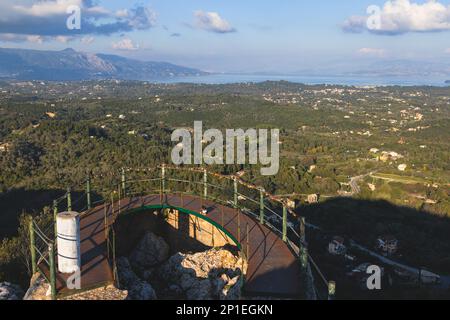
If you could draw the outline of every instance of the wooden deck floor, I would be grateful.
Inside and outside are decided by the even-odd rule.
[[[193,196],[167,195],[165,201],[168,206],[179,207],[199,213],[203,204],[208,208],[208,217],[228,230],[235,238],[239,239],[245,251],[247,247],[246,231],[248,225],[249,235],[249,250],[248,269],[244,291],[246,295],[273,295],[283,297],[300,297],[301,293],[300,274],[300,266],[294,255],[280,237],[254,219],[232,208],[225,206]],[[105,220],[109,224],[113,224],[115,219],[110,205],[101,205],[83,214],[80,222],[81,234],[81,252],[82,256],[81,281],[82,289],[88,289],[113,282],[113,275],[107,255],[107,244],[105,234]],[[121,212],[148,206],[161,205],[161,199],[158,194],[121,200],[120,207]],[[61,274],[57,274],[57,291],[63,294],[67,292],[65,281],[67,277]],[[114,212],[118,210],[119,203],[114,203]],[[240,233],[238,226],[240,220]]]

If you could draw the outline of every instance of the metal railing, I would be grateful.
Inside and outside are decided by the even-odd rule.
[[[309,253],[305,232],[307,225],[305,219],[297,215],[288,204],[292,202],[287,199],[280,199],[267,192],[262,188],[242,180],[238,176],[232,175],[228,176],[208,171],[202,168],[177,167],[162,165],[155,168],[123,168],[116,183],[105,190],[99,190],[93,187],[90,176],[74,190],[80,190],[81,186],[85,185],[85,190],[72,200],[72,189],[68,188],[66,194],[53,201],[54,222],[43,231],[33,220],[30,224],[30,235],[33,272],[40,271],[50,283],[52,290],[52,298],[56,298],[56,265],[54,259],[56,249],[56,217],[62,206],[68,211],[75,210],[83,215],[89,213],[91,209],[105,205],[105,238],[107,242],[108,255],[116,284],[118,280],[115,259],[115,232],[106,215],[106,204],[110,204],[114,222],[116,216],[121,214],[121,207],[120,202],[127,198],[148,195],[159,195],[163,205],[164,196],[168,194],[193,195],[200,196],[201,200],[210,200],[234,208],[239,211],[254,218],[277,234],[298,258],[303,274],[315,278],[310,280],[314,285],[317,292],[316,296],[323,299],[333,299],[335,294],[335,283],[327,280]],[[50,277],[46,276],[43,271],[44,261],[50,271]],[[241,245],[241,251],[245,256],[248,249],[248,243],[246,249]],[[98,193],[94,200],[92,192],[93,188]],[[319,294],[321,288],[325,288],[326,294]]]

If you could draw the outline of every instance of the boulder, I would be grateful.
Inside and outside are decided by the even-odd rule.
[[[24,297],[24,292],[19,286],[12,284],[8,282],[1,282],[0,285],[0,300],[20,300]]]
[[[159,237],[154,234],[150,232],[146,232],[142,239],[134,249],[129,257],[131,265],[139,270],[143,272],[160,264],[168,259],[169,255],[169,245],[165,242],[163,238]]]
[[[212,283],[209,279],[205,279],[205,280],[196,281],[186,293],[186,298],[189,300],[209,300],[213,299],[213,290]]]
[[[158,269],[159,276],[166,281],[169,287],[177,286],[187,300],[206,300],[211,299],[216,300],[239,299],[243,279],[246,269],[246,264],[244,260],[226,249],[212,249],[207,251],[193,254],[186,254],[178,253],[173,256]]]
[[[128,290],[128,299],[135,300],[156,300],[157,298],[156,294],[152,286],[148,283],[140,279],[134,272],[131,267],[130,263],[127,258],[123,257],[117,258],[117,266],[120,284],[122,288]]]

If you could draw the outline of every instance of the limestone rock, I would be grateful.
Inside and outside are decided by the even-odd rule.
[[[23,299],[26,300],[51,300],[51,297],[50,286],[43,276],[38,273],[36,273],[32,278],[30,282],[30,286]]]
[[[23,290],[18,286],[10,283],[8,282],[1,282],[0,285],[0,300],[20,300],[23,298],[24,294]]]
[[[129,295],[128,291],[117,289],[115,286],[111,285],[110,286],[98,288],[67,297],[62,300],[106,300],[110,301],[117,300],[126,300]]]
[[[150,232],[146,232],[144,236],[132,252],[130,256],[130,260],[131,265],[139,270],[143,271],[156,266],[167,260],[169,256],[169,245],[165,242],[163,238],[159,237],[154,234]]]
[[[186,254],[178,253],[173,256],[164,264],[158,270],[159,275],[168,283],[169,287],[176,286],[182,291],[185,298],[191,300],[200,300],[215,299],[213,300],[239,299],[243,279],[247,266],[244,260],[226,249],[212,249],[207,251],[193,254]]]
[[[129,296],[128,298],[134,300],[153,300],[157,299],[156,294],[152,286],[148,283],[140,279],[135,273],[132,269],[130,263],[127,258],[121,257],[117,259],[117,265],[120,283],[123,288],[128,290]]]
[[[189,300],[209,300],[213,299],[212,294],[213,296],[213,290],[212,283],[209,279],[205,279],[205,280],[196,281],[192,286],[191,288],[187,290],[186,294],[186,298]]]

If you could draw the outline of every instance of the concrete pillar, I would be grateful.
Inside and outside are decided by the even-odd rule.
[[[57,236],[58,258],[58,271],[65,274],[71,274],[81,269],[80,235],[80,215],[76,212],[63,212],[57,214]]]

